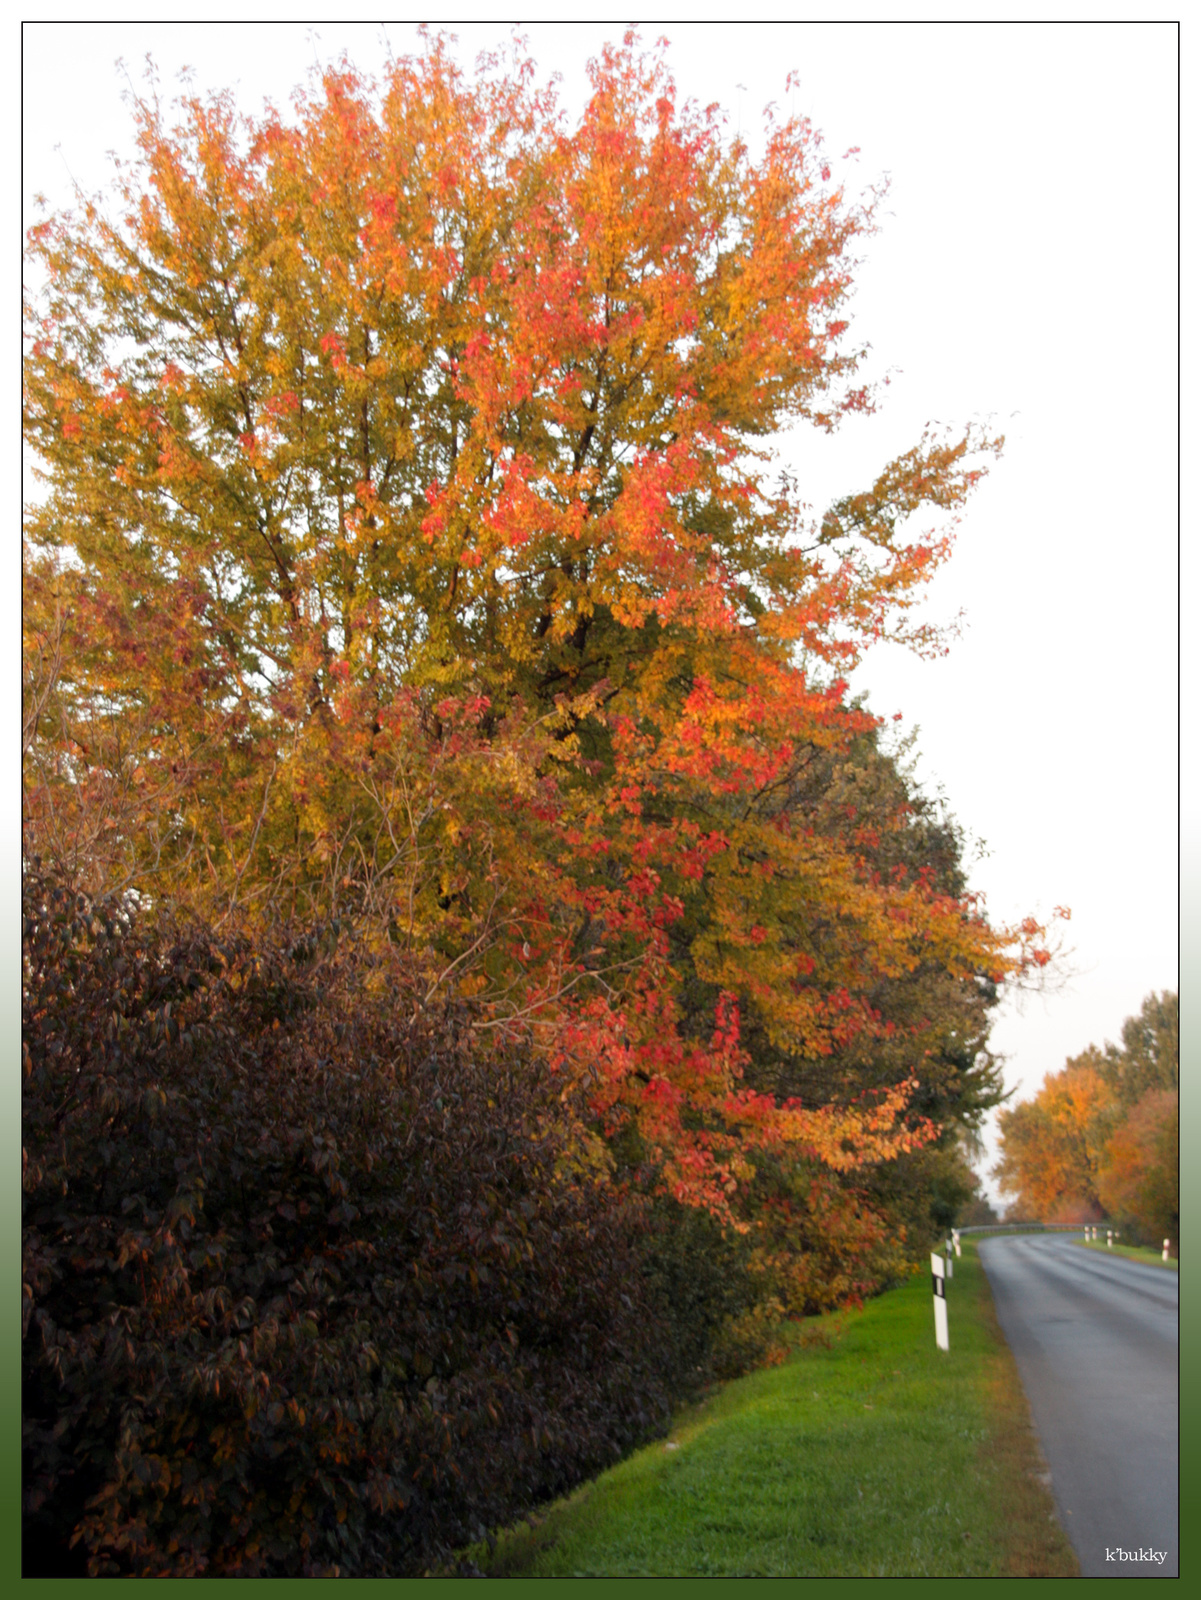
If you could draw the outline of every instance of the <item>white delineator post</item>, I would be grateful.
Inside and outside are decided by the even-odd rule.
[[[1166,1238],[1163,1242],[1163,1247],[1162,1258],[1165,1262],[1169,1260],[1170,1240]]]
[[[959,1230],[953,1228],[952,1236],[954,1252],[957,1257],[961,1256],[961,1243]]]
[[[943,1350],[949,1350],[947,1310],[945,1295],[945,1281],[947,1264],[942,1256],[936,1253],[931,1253],[931,1262],[936,1346]]]
[[[953,1266],[952,1243],[951,1239],[947,1238],[945,1246],[946,1277],[949,1279],[953,1278]]]
[[[1113,1240],[1113,1230],[1107,1230],[1107,1248],[1112,1248]]]

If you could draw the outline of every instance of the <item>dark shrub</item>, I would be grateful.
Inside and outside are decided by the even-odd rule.
[[[546,1069],[515,1047],[489,1043],[464,1007],[422,1008],[414,981],[394,959],[282,948],[150,926],[70,893],[33,869],[24,894],[24,1482],[26,1571],[128,1574],[402,1574],[420,1572],[455,1548],[606,1465],[665,1421],[671,1380],[637,1264],[640,1213],[615,1193]]]
[[[641,1247],[642,1269],[650,1293],[660,1313],[665,1364],[693,1391],[717,1377],[733,1375],[747,1366],[730,1363],[730,1330],[756,1305],[762,1286],[750,1270],[753,1241],[722,1226],[710,1213],[661,1197],[655,1201]]]

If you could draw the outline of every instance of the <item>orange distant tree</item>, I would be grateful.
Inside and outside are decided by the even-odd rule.
[[[1131,1221],[1143,1238],[1156,1244],[1164,1237],[1179,1247],[1179,1093],[1168,1089],[1150,1089],[1140,1098],[1113,1132],[1106,1146],[1106,1159],[1097,1177],[1098,1196],[1108,1215]]]
[[[1145,1240],[1157,1245],[1167,1236],[1177,1248],[1179,1237],[1179,1000],[1175,991],[1147,995],[1138,1014],[1124,1021],[1120,1046],[1106,1043],[1104,1071],[1112,1087],[1116,1107],[1097,1184],[1099,1199],[1109,1215],[1120,1219]]]
[[[1002,1192],[1016,1196],[1015,1212],[1023,1219],[1063,1222],[1100,1220],[1103,1214],[1097,1195],[1097,1172],[1102,1161],[1107,1114],[1113,1102],[1110,1088],[1094,1060],[1094,1051],[1071,1060],[1060,1072],[1047,1075],[1040,1093],[1031,1100],[1001,1111],[999,1118],[1002,1153],[996,1172]]]
[[[918,991],[893,1015],[879,997],[911,976],[968,994],[1046,959],[1040,927],[993,928],[966,889],[889,844],[910,826],[904,793],[857,822],[856,798],[806,799],[804,777],[877,727],[846,695],[845,673],[875,639],[938,643],[907,615],[998,439],[929,433],[864,487],[811,518],[771,454],[772,435],[800,421],[827,431],[873,403],[845,319],[856,249],[873,228],[878,195],[849,199],[806,120],[770,121],[762,157],[724,136],[716,113],[680,103],[662,57],[629,37],[593,62],[588,108],[570,131],[526,58],[487,59],[468,81],[440,39],[370,82],[343,63],[286,115],[240,116],[228,96],[136,100],[139,153],[110,194],[31,228],[24,423],[45,487],[25,519],[25,802],[29,847],[94,892],[131,889],[222,927],[282,927],[316,951],[353,925],[357,939],[424,972],[424,995],[470,1001],[480,1031],[527,1037],[667,1193],[729,1219],[762,1151],[844,1174],[922,1147],[937,1130],[914,1100],[922,1067],[948,1022]],[[816,1098],[772,1062],[853,1058],[884,1064],[859,1089]]]
[[[1048,1074],[1035,1098],[1000,1113],[1001,1159],[996,1170],[1002,1191],[1015,1196],[1015,1208],[1021,1215],[1048,1221],[1094,1221],[1108,1216],[1144,1239],[1179,1238],[1178,1122],[1178,996],[1167,992],[1148,996],[1138,1015],[1124,1022],[1121,1046],[1090,1047],[1056,1074]]]

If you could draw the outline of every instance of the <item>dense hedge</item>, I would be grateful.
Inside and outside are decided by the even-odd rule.
[[[160,1574],[401,1574],[421,1572],[472,1537],[579,1481],[664,1424],[672,1391],[704,1351],[657,1318],[641,1213],[615,1192],[544,1068],[476,1030],[462,1006],[427,1010],[402,967],[338,955],[332,936],[289,951],[155,925],[73,895],[34,868],[24,893],[24,1476],[26,1573]]]
[[[745,1323],[763,1293],[760,1279],[751,1271],[752,1249],[747,1237],[723,1228],[708,1212],[660,1195],[655,1201],[639,1248],[640,1266],[648,1293],[658,1313],[659,1335],[663,1366],[682,1389],[701,1387],[714,1379],[732,1376],[755,1365],[772,1345],[771,1337],[748,1341]]]

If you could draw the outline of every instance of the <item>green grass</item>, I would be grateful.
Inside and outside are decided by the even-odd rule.
[[[1090,1241],[1076,1239],[1071,1241],[1080,1247],[1112,1254],[1119,1254],[1130,1259],[1148,1262],[1169,1270],[1178,1271],[1179,1267],[1178,1259],[1171,1258],[1165,1263],[1162,1258],[1162,1251],[1149,1247],[1119,1244],[1108,1246],[1104,1240]]]
[[[676,1421],[668,1440],[651,1444],[554,1506],[502,1534],[491,1551],[476,1546],[470,1556],[490,1575],[1066,1575],[1079,1570],[1054,1514],[1016,1369],[997,1327],[987,1283],[970,1242],[948,1287],[951,1350],[935,1349],[930,1284],[926,1274],[854,1311],[812,1326],[820,1337],[803,1346],[783,1365],[728,1383]]]

